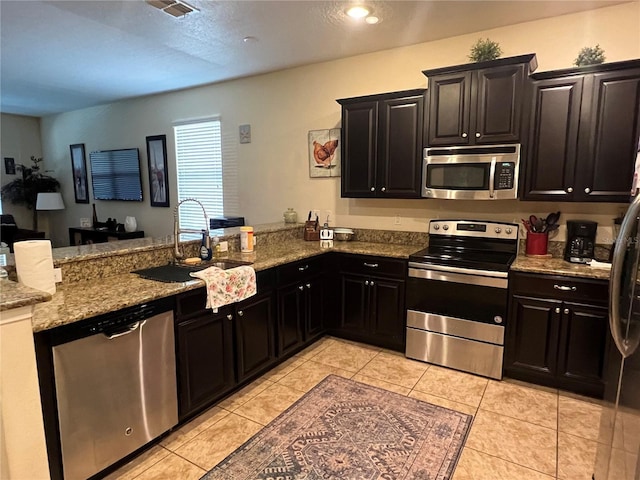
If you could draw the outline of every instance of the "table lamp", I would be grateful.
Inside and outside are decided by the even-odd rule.
[[[36,209],[37,211],[46,210],[61,210],[65,209],[65,207],[61,193],[57,192],[42,192],[37,194]],[[35,226],[36,231],[37,229],[37,212],[35,218],[36,219]]]

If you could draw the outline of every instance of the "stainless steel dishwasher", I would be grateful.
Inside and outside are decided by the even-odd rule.
[[[52,348],[62,464],[65,480],[85,479],[99,472],[173,427],[178,423],[173,311],[163,302],[155,302],[116,312],[79,326],[70,338]]]

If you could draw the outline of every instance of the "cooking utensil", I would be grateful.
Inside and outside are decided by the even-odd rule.
[[[311,221],[312,211],[309,211],[308,217],[307,221]]]
[[[524,226],[527,231],[527,232],[531,232],[531,225],[529,221],[524,219],[521,219]]]
[[[535,233],[540,233],[542,229],[543,225],[543,221],[534,215],[530,215],[529,220],[532,230]]]

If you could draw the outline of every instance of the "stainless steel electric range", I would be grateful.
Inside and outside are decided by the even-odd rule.
[[[508,271],[517,254],[518,242],[518,224],[468,220],[431,220],[429,227],[429,247],[409,256],[407,290],[407,317],[406,356],[412,358],[501,380],[508,299]]]

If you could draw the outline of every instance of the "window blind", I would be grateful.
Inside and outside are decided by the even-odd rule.
[[[203,204],[209,218],[223,215],[224,208],[221,124],[219,118],[189,123],[184,123],[174,126],[177,172],[177,189],[179,201],[188,198],[195,198]],[[180,206],[180,229],[205,229],[205,223],[201,209],[195,202],[188,202]]]

